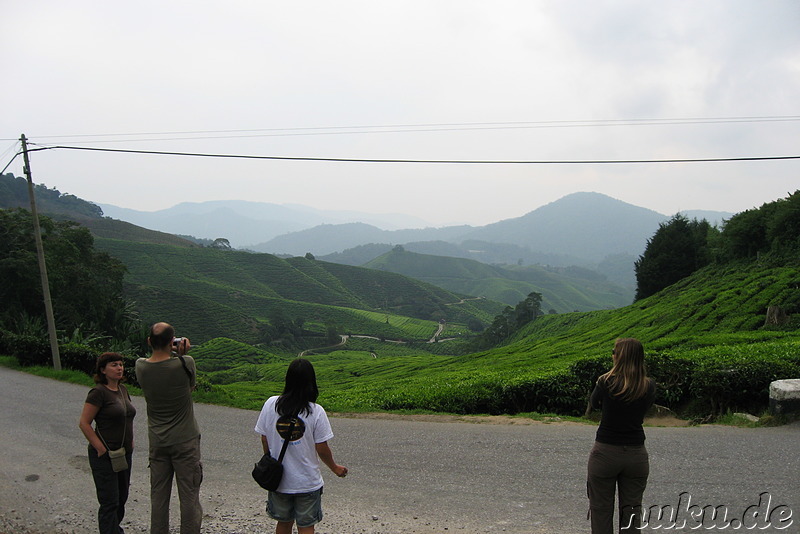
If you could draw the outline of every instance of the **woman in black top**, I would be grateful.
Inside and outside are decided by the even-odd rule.
[[[125,513],[125,506],[129,492],[133,443],[133,419],[136,412],[126,388],[120,383],[123,378],[124,370],[123,357],[116,353],[104,353],[97,359],[94,380],[96,385],[88,394],[80,418],[79,426],[89,443],[88,449],[90,466],[95,484],[98,501],[100,505],[98,513],[99,530],[100,534],[119,534],[123,532],[120,526]],[[113,450],[125,447],[127,468],[117,472],[113,470],[108,450]],[[91,426],[94,420],[96,429]]]
[[[644,416],[653,403],[655,395],[655,382],[646,375],[643,346],[638,340],[631,338],[617,339],[613,352],[613,368],[607,373],[600,376],[590,398],[590,408],[602,410],[602,418],[596,434],[596,440],[589,457],[587,486],[590,508],[592,534],[611,534],[614,530],[613,526],[615,494],[619,494],[618,502],[620,525],[620,532],[639,532],[642,499],[649,473],[649,457],[644,444],[645,436],[642,426]]]

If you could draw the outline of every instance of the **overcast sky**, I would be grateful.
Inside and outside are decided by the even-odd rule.
[[[141,0],[133,2],[39,0],[3,3],[0,60],[3,68],[0,169],[18,149],[20,133],[36,144],[261,156],[365,159],[523,161],[758,157],[800,155],[800,2],[793,0],[732,1],[503,1],[436,0],[275,2],[270,0],[185,1]],[[62,149],[31,153],[33,180],[95,202],[143,210],[165,209],[179,202],[236,199],[416,215],[436,225],[458,223],[480,225],[524,214],[574,191],[595,191],[669,215],[683,209],[705,209],[737,212],[786,196],[800,187],[800,160],[708,163],[590,165],[382,163],[247,160],[90,152]],[[6,171],[23,176],[20,157]]]

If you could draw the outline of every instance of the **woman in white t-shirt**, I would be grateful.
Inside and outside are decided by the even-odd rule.
[[[299,534],[314,534],[314,525],[322,519],[321,499],[323,480],[320,471],[319,459],[335,474],[340,477],[346,476],[348,470],[334,461],[333,454],[327,442],[334,436],[325,409],[316,403],[318,391],[313,365],[306,359],[298,358],[291,362],[286,374],[284,391],[280,396],[272,396],[264,403],[254,430],[261,435],[263,451],[277,459],[285,439],[290,439],[283,461],[284,475],[277,490],[268,493],[267,513],[277,521],[276,534],[291,534],[293,525],[296,521]],[[290,425],[293,429],[289,437]]]

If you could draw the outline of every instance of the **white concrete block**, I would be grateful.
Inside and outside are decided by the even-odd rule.
[[[769,389],[769,404],[770,412],[774,414],[800,413],[800,379],[786,379],[771,382]]]

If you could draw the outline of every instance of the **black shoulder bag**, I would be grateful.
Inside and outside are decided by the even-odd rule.
[[[284,457],[289,443],[290,443],[296,419],[292,418],[289,427],[288,436],[283,443],[280,454],[277,460],[271,457],[269,453],[265,453],[253,469],[252,474],[253,479],[264,489],[270,491],[276,491],[281,481],[284,469],[282,463]]]

